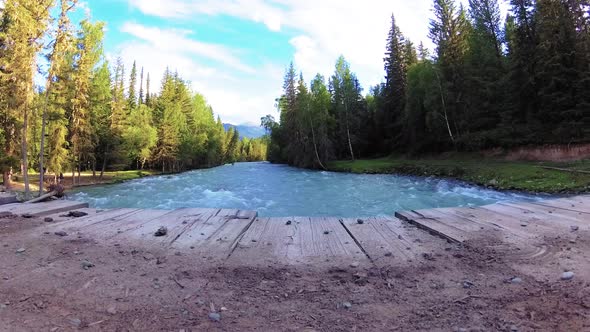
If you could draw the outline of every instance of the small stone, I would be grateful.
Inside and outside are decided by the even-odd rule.
[[[330,234],[330,231],[326,230],[322,233],[324,233],[326,235]]]
[[[183,221],[182,224],[188,224],[188,222],[187,221]]]
[[[357,223],[360,224],[364,224],[364,220],[359,218],[358,220],[357,218]]]
[[[571,225],[573,226],[570,226],[570,228],[572,232],[575,232],[579,230],[579,227],[575,225]]]
[[[16,250],[16,253],[23,253],[27,250],[24,248],[20,248]]]
[[[561,280],[567,281],[565,280],[572,280],[574,277],[574,272],[569,271],[562,273]]]
[[[107,308],[107,313],[112,314],[110,315],[115,315],[117,313],[116,308],[115,306],[109,306],[111,307]]]
[[[63,237],[67,236],[69,235],[65,232],[63,231],[60,231],[53,233],[58,236]]]
[[[70,211],[67,215],[67,217],[71,217],[76,218],[83,217],[88,215],[88,213],[80,211]]]
[[[518,332],[519,330],[517,326],[515,325],[511,325],[510,330],[512,332]]]
[[[229,310],[225,307],[221,307],[220,310],[222,311],[226,311]]]
[[[521,222],[520,226],[523,227],[527,227],[528,225],[529,224],[525,222]]]
[[[154,236],[159,237],[167,235],[168,230],[167,229],[166,227],[162,226],[154,233]]]
[[[518,277],[513,277],[515,278],[510,279],[510,283],[513,284],[520,284],[524,281],[522,279]]]
[[[346,309],[350,309],[352,308],[352,304],[349,302],[343,302],[342,305],[342,307]]]
[[[182,253],[177,251],[176,253],[175,251],[175,255],[177,256],[181,256],[182,254]]]
[[[81,263],[82,268],[85,270],[87,270],[95,266],[94,264],[87,260],[83,260]]]
[[[474,285],[474,283],[468,280],[466,280],[462,282],[462,284],[463,288],[464,288],[468,289],[473,287]]]
[[[354,262],[350,264],[350,267],[354,268],[358,268],[360,264],[358,263],[360,262]]]
[[[490,180],[488,183],[488,185],[493,186],[497,186],[499,184],[498,180],[494,179]]]
[[[291,225],[292,223],[291,219],[290,221],[289,219],[286,223],[286,225]]]
[[[24,218],[29,219],[34,217],[33,215],[29,213],[24,213],[26,214],[22,214],[21,217]]]
[[[75,326],[78,327],[80,327],[82,325],[82,321],[80,319],[76,318],[72,319],[70,319],[70,323]]]
[[[383,255],[386,257],[392,257],[393,255],[393,253],[391,252],[387,252]]]
[[[208,316],[211,321],[218,322],[221,320],[221,315],[219,313],[211,312]]]
[[[44,223],[45,222],[49,223],[54,221],[54,219],[50,217],[45,217],[44,219]]]

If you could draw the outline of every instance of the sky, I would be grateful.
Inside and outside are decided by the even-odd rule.
[[[428,46],[432,45],[427,37],[429,20],[432,16],[432,0],[364,0],[359,1],[341,0],[85,0],[78,11],[79,16],[90,15],[91,19],[106,22],[105,51],[111,61],[121,56],[129,70],[133,61],[151,75],[152,87],[159,85],[164,70],[168,67],[190,82],[193,90],[203,94],[223,121],[235,124],[260,124],[260,118],[268,114],[278,117],[274,101],[280,95],[285,69],[292,60],[308,83],[318,72],[328,78],[333,71],[338,55],[344,55],[366,91],[383,80],[383,56],[392,13],[405,36],[417,44],[422,41]]]

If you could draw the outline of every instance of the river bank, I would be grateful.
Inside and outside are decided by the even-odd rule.
[[[466,157],[418,159],[410,159],[398,157],[388,157],[376,159],[367,159],[351,161],[336,161],[328,163],[328,170],[336,172],[347,172],[363,174],[394,174],[451,178],[499,190],[513,190],[537,193],[580,193],[590,191],[590,160],[566,162],[546,162],[512,161]]]

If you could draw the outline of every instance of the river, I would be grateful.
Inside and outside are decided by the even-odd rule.
[[[93,208],[134,208],[173,209],[187,207],[248,209],[258,211],[260,216],[276,217],[285,216],[321,216],[354,217],[392,215],[395,211],[458,206],[478,206],[505,201],[537,200],[543,197],[523,193],[495,191],[453,180],[393,175],[349,174],[307,170],[261,162],[257,163],[241,163],[172,175],[148,177],[119,184],[82,188],[71,194],[68,198],[88,202]]]

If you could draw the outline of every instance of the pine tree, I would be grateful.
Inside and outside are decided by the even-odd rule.
[[[128,97],[127,106],[129,111],[130,111],[136,108],[137,104],[136,85],[137,87],[137,70],[136,63],[134,60],[132,67],[130,75],[128,93]]]
[[[33,72],[36,62],[36,57],[42,46],[42,40],[46,32],[50,16],[50,9],[53,4],[53,0],[5,0],[4,5],[4,15],[9,21],[5,30],[2,34],[2,38],[8,49],[4,50],[4,61],[2,75],[10,75],[11,79],[9,80],[11,97],[8,103],[7,114],[13,121],[20,120],[20,128],[13,126],[5,134],[6,139],[4,143],[7,147],[6,152],[7,156],[13,156],[16,151],[14,142],[20,138],[21,143],[21,166],[25,187],[25,196],[29,196],[28,155],[27,128],[29,121],[29,112],[34,94],[33,87]],[[8,177],[5,171],[4,181],[6,186],[10,185]],[[16,133],[16,128],[20,129],[20,137]]]
[[[139,97],[138,101],[139,105],[143,104],[144,102],[144,92],[143,88],[144,78],[144,69],[142,66],[141,70],[140,79],[140,84]]]
[[[93,76],[89,94],[91,111],[91,122],[96,134],[97,140],[94,153],[97,159],[101,159],[102,163],[100,175],[100,179],[102,179],[108,163],[110,154],[113,148],[115,141],[111,127],[112,105],[112,101],[111,80],[108,62],[104,59],[101,65],[95,69]],[[93,175],[97,165],[93,163]]]

